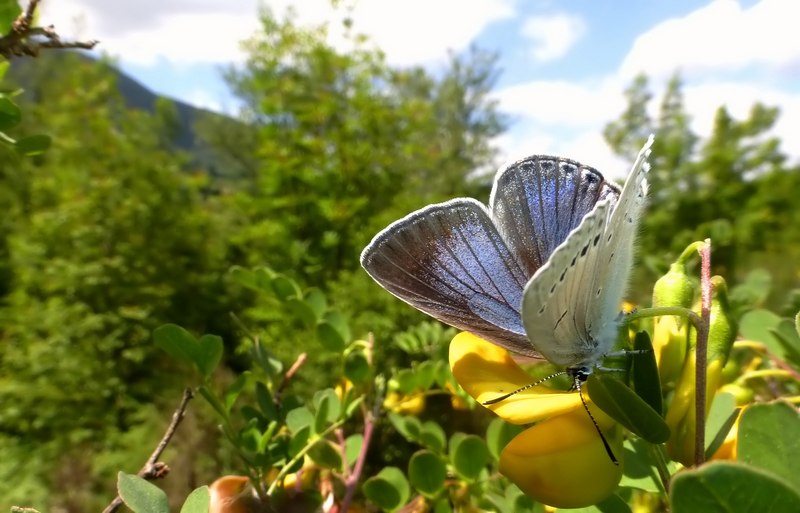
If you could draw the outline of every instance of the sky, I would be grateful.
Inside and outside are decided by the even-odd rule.
[[[780,108],[781,115],[774,129],[791,161],[800,162],[800,37],[795,26],[800,6],[796,0],[684,0],[635,2],[583,0],[340,0],[350,7],[355,29],[369,35],[386,54],[390,63],[399,66],[421,65],[434,72],[444,69],[448,51],[461,52],[473,46],[498,53],[501,73],[492,94],[512,122],[508,130],[495,141],[505,162],[532,154],[551,154],[573,158],[616,178],[623,177],[634,157],[617,159],[602,139],[603,125],[617,118],[625,107],[623,91],[640,71],[647,74],[656,99],[676,70],[682,75],[686,105],[692,119],[692,129],[702,137],[709,135],[715,110],[724,104],[735,118],[744,118],[756,101]],[[258,29],[258,6],[267,5],[277,14],[292,6],[300,24],[334,23],[344,15],[331,9],[329,0],[43,0],[41,24],[53,24],[61,36],[100,40],[98,50],[117,59],[122,69],[154,92],[218,111],[234,112],[237,104],[221,76],[221,69],[245,61],[240,42]],[[655,115],[658,101],[651,103]]]

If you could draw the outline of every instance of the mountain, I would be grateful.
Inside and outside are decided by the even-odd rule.
[[[76,59],[80,63],[94,63],[105,67],[114,75],[120,92],[126,104],[130,108],[143,110],[149,112],[155,112],[158,100],[166,98],[174,104],[178,120],[177,127],[173,140],[176,149],[185,151],[191,155],[193,165],[200,165],[210,170],[217,168],[212,155],[201,146],[194,129],[196,123],[202,116],[223,117],[223,115],[204,109],[195,107],[177,99],[159,96],[136,80],[106,61],[99,61],[82,52],[63,52],[53,51],[44,53],[39,58],[24,58],[14,59],[6,76],[7,81],[24,89],[26,96],[36,96],[37,84],[44,80],[53,80],[53,70],[70,64],[69,59]]]

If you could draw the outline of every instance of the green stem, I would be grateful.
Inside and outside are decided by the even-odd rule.
[[[701,251],[709,241],[696,241],[687,246],[677,260],[678,262],[683,263],[691,257],[701,252]]]
[[[664,446],[660,444],[657,445],[653,444],[649,444],[651,455],[660,478],[665,494],[669,495],[670,483],[670,474],[667,462],[667,458],[664,452]]]
[[[336,429],[344,425],[344,420],[339,420],[324,430],[323,432],[309,440],[309,442],[299,451],[297,455],[284,465],[284,466],[271,484],[267,491],[267,495],[271,496],[279,484],[288,473],[291,468],[298,462],[305,457],[306,453],[320,440],[324,439],[327,435],[331,433]]]
[[[664,307],[655,307],[639,309],[626,315],[623,322],[627,324],[639,319],[674,315],[687,318],[694,326],[697,330],[702,322],[702,318],[690,309],[677,306],[666,306]]]

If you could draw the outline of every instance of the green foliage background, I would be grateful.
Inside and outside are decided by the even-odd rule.
[[[268,266],[309,287],[319,287],[350,320],[356,338],[375,332],[379,365],[400,366],[410,363],[391,344],[392,335],[418,323],[422,317],[375,285],[358,267],[359,251],[386,224],[428,203],[466,195],[486,200],[497,158],[491,142],[508,124],[489,97],[497,70],[492,56],[477,50],[452,57],[448,65],[434,74],[419,68],[393,68],[365,38],[351,32],[352,50],[344,54],[325,44],[325,28],[304,29],[265,10],[260,33],[247,42],[249,57],[244,67],[227,71],[227,79],[243,104],[238,120],[208,115],[195,128],[216,163],[213,170],[201,167],[189,155],[175,150],[175,111],[166,102],[150,113],[126,108],[108,64],[67,57],[41,60],[18,100],[24,113],[19,132],[50,134],[54,146],[33,159],[0,147],[0,454],[0,510],[15,503],[73,512],[99,508],[111,498],[117,469],[135,473],[159,438],[190,374],[155,349],[150,332],[163,323],[174,322],[196,333],[217,333],[225,341],[227,358],[223,381],[250,366],[241,326],[256,327],[261,341],[282,360],[291,362],[300,350],[315,352],[298,328],[282,321],[279,308],[227,278],[231,266]],[[800,175],[769,131],[780,113],[774,108],[755,104],[748,119],[736,120],[720,107],[708,141],[691,132],[678,77],[670,82],[656,120],[645,113],[652,99],[645,76],[630,85],[628,109],[608,125],[605,136],[616,152],[632,160],[648,133],[656,133],[650,204],[640,240],[640,301],[669,261],[693,239],[713,238],[715,271],[735,282],[759,266],[770,269],[774,291],[761,302],[788,314],[798,310],[796,263],[800,255]],[[216,430],[198,403],[168,455],[176,477],[165,485],[182,498],[192,489],[233,468],[230,456],[220,449]],[[329,381],[329,360],[312,357],[294,386],[311,389]],[[400,457],[388,447],[386,457]]]

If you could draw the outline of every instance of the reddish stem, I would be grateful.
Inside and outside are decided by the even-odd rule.
[[[706,388],[707,352],[710,318],[712,288],[711,279],[711,239],[706,239],[706,244],[699,250],[701,261],[701,322],[697,330],[696,355],[696,398],[695,411],[696,419],[694,460],[695,466],[700,466],[705,460],[705,420]]]

